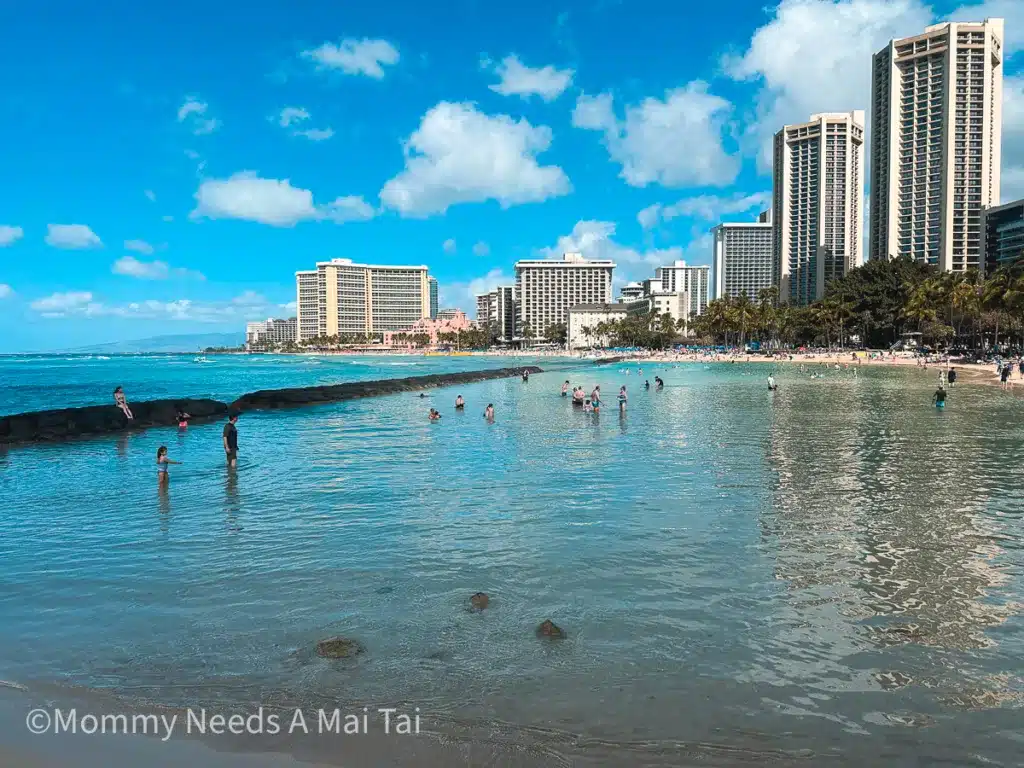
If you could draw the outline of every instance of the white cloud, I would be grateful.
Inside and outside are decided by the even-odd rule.
[[[506,56],[494,69],[494,71],[501,79],[499,83],[489,86],[491,90],[503,95],[517,95],[524,99],[537,94],[544,102],[550,102],[560,95],[571,85],[574,74],[572,69],[559,70],[550,65],[538,68],[532,68],[524,65],[515,54]]]
[[[649,97],[638,104],[626,106],[624,119],[619,120],[614,113],[612,95],[580,96],[573,114],[573,124],[580,128],[602,131],[611,158],[622,166],[621,176],[629,185],[642,187],[654,183],[669,187],[696,185],[722,186],[734,181],[739,171],[739,158],[726,152],[723,141],[733,109],[730,102],[709,92],[707,82],[691,81],[687,86],[666,91],[664,99]]]
[[[685,198],[672,205],[664,205],[656,204],[642,210],[637,215],[637,220],[644,229],[650,229],[660,221],[668,221],[683,216],[694,218],[709,222],[720,222],[725,216],[753,211],[760,213],[771,204],[771,192],[766,191],[749,194],[738,193],[728,196],[711,195],[707,194]]]
[[[294,315],[297,309],[297,302],[295,301],[280,304],[279,307],[282,310],[287,314]]]
[[[196,271],[180,268],[172,268],[165,262],[158,260],[148,262],[139,260],[131,256],[125,256],[115,261],[112,267],[112,273],[147,280],[164,280],[172,276],[205,280],[205,276]]]
[[[451,205],[495,199],[504,208],[523,203],[538,202],[568,193],[572,186],[560,166],[539,166],[536,156],[550,148],[552,136],[548,126],[533,127],[526,119],[514,120],[506,115],[490,116],[477,110],[473,104],[441,102],[425,113],[418,128],[405,143],[405,169],[385,184],[380,193],[383,205],[407,216],[425,216],[446,211]]]
[[[329,139],[334,136],[334,131],[330,128],[323,129],[316,129],[298,130],[293,132],[293,135],[303,137],[311,141],[317,142]]]
[[[10,285],[2,283],[0,283],[0,299],[4,299],[8,298],[13,295],[14,292]]]
[[[156,202],[156,196],[154,191],[148,189],[144,191],[145,196],[152,202]]]
[[[213,132],[219,128],[221,124],[219,120],[206,117],[208,104],[193,97],[188,97],[177,112],[178,123],[186,123],[194,135],[205,135]]]
[[[127,240],[123,242],[125,249],[148,255],[154,252],[154,247],[145,241],[139,240]]]
[[[456,240],[452,238],[446,239],[442,245],[442,246],[445,253],[449,254],[453,254],[457,251],[457,247]]]
[[[86,225],[74,224],[48,224],[48,232],[44,240],[50,246],[63,249],[85,249],[102,247],[102,243],[99,237]]]
[[[489,292],[501,285],[514,285],[514,278],[505,274],[500,269],[496,268],[491,270],[485,275],[466,282],[450,282],[442,283],[439,288],[439,303],[446,307],[456,307],[465,310],[467,315],[475,317],[476,305],[476,295]]]
[[[265,179],[250,171],[242,171],[226,179],[209,179],[202,182],[196,194],[197,206],[191,214],[192,218],[229,218],[253,221],[280,227],[291,227],[302,221],[327,219],[339,222],[372,218],[376,211],[358,196],[340,197],[326,205],[315,205],[312,191],[292,186],[289,180]]]
[[[19,239],[23,237],[24,233],[23,229],[19,226],[0,225],[0,247],[5,247],[10,245]]]
[[[488,244],[483,241],[478,241],[473,247],[472,251],[474,255],[479,256],[485,256],[490,253],[490,249]]]
[[[771,168],[771,138],[784,124],[805,122],[813,113],[867,109],[870,102],[871,57],[893,38],[919,34],[933,19],[931,9],[919,0],[782,0],[770,21],[756,30],[746,51],[723,62],[726,73],[736,80],[757,82],[761,87],[743,139],[748,149],[757,154],[761,169]]]
[[[346,38],[337,45],[325,42],[319,48],[303,51],[301,55],[316,62],[317,66],[322,69],[338,70],[350,75],[362,74],[375,79],[381,79],[385,76],[384,66],[394,66],[399,60],[399,51],[386,40],[365,38],[361,40]]]
[[[944,21],[979,21],[990,18],[1002,18],[1005,22],[1005,29],[1004,50],[1011,56],[1021,50],[1021,40],[1018,36],[1018,31],[1024,28],[1024,4],[1017,0],[986,0],[978,4],[962,5],[945,17]]]
[[[592,220],[582,220],[577,222],[571,233],[559,238],[554,246],[540,249],[539,253],[543,258],[560,259],[567,252],[578,252],[591,259],[610,259],[617,264],[616,281],[643,279],[652,277],[654,268],[670,264],[676,260],[684,258],[684,250],[679,247],[663,249],[650,249],[641,251],[618,243],[613,238],[616,232],[616,225],[612,222]]]
[[[161,217],[162,222],[168,223],[173,222],[174,218],[172,215],[165,215]]]
[[[187,299],[180,299],[169,301],[149,300],[135,301],[124,304],[106,304],[96,299],[91,292],[69,292],[56,294],[31,302],[30,307],[44,317],[53,318],[71,317],[89,319],[99,317],[118,317],[128,319],[152,319],[185,320],[224,324],[235,324],[240,321],[264,318],[273,314],[281,305],[272,304],[257,294],[248,292],[230,301],[200,302]]]
[[[289,127],[294,123],[298,123],[306,120],[311,117],[310,113],[303,108],[297,107],[285,107],[279,113],[276,119],[281,127]]]

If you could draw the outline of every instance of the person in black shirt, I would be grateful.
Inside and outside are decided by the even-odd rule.
[[[226,456],[227,463],[229,467],[235,467],[237,462],[238,441],[236,423],[238,418],[237,414],[233,413],[229,415],[229,422],[225,426],[223,432],[223,444]]]
[[[950,367],[947,373],[947,382],[951,388],[955,384],[957,377],[957,373],[954,368]]]

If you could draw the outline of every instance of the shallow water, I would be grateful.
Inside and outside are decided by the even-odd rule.
[[[218,424],[9,450],[0,460],[0,679],[86,686],[163,704],[274,702],[317,707],[321,702],[410,703],[436,728],[479,727],[519,748],[542,746],[548,756],[598,755],[598,764],[677,765],[777,760],[1016,765],[1022,748],[1024,548],[1021,401],[991,388],[958,386],[943,412],[931,407],[932,376],[915,370],[830,371],[819,380],[791,365],[776,371],[780,391],[766,392],[766,365],[647,366],[666,381],[665,390],[646,392],[634,371],[547,360],[551,373],[463,386],[467,411],[453,411],[454,390],[390,396],[285,412],[245,414],[239,424],[241,456],[237,473],[224,469]],[[141,400],[174,383],[178,394],[233,397],[249,389],[367,378],[483,367],[481,359],[326,362],[320,367],[293,358],[241,359],[205,366],[166,359],[75,363],[83,382],[116,380]],[[630,387],[628,411],[583,415],[557,394],[565,377],[590,387],[599,382],[609,403],[622,382]],[[326,662],[310,652],[317,640],[335,633],[358,638],[368,651],[353,662]],[[71,375],[26,362],[13,383],[60,379],[65,405],[91,401]],[[163,443],[175,460],[169,494],[157,494],[153,455]],[[562,643],[539,642],[532,629],[550,616],[570,634]],[[0,406],[24,402],[10,378],[0,381]],[[493,599],[484,613],[467,612],[468,595],[483,590]],[[495,425],[480,418],[488,401],[497,409]],[[445,416],[438,425],[426,422],[431,405]]]

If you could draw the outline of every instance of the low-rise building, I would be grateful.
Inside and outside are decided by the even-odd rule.
[[[252,322],[247,323],[246,330],[246,348],[277,346],[297,342],[297,317],[286,319],[270,318],[266,321]]]
[[[1008,266],[1024,257],[1024,199],[982,209],[981,222],[982,235],[981,242],[981,257],[980,262],[983,266],[985,274],[991,274],[1001,267]]]
[[[415,322],[410,328],[399,331],[389,331],[384,333],[384,346],[391,347],[412,345],[412,337],[425,336],[428,345],[435,346],[439,343],[441,334],[448,333],[459,333],[470,329],[473,325],[463,311],[457,309],[439,310],[438,319],[424,318]]]
[[[628,316],[631,303],[620,303],[610,304],[601,303],[578,305],[569,309],[567,316],[567,345],[569,349],[580,349],[609,346],[610,338],[607,333],[602,333],[599,329],[602,324],[623,320]]]

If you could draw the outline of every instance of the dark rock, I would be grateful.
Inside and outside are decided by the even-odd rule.
[[[228,405],[214,400],[183,398],[151,401],[129,402],[129,408],[135,417],[130,421],[119,408],[113,404],[62,409],[16,414],[0,418],[0,443],[35,442],[57,440],[80,436],[112,433],[158,426],[177,426],[178,412],[190,413],[190,424],[222,418],[228,411]]]
[[[481,611],[487,608],[489,604],[489,597],[486,593],[478,592],[471,596],[470,599],[471,606],[476,609]]]
[[[593,361],[595,365],[604,365],[617,363],[627,359],[622,356],[616,356],[614,357],[598,358]]]
[[[549,619],[544,621],[537,627],[536,632],[537,637],[545,637],[555,639],[566,639],[566,632],[560,628]]]
[[[357,641],[342,637],[333,637],[318,642],[316,648],[317,655],[325,658],[338,659],[353,657],[363,652],[364,650],[363,646]]]
[[[373,381],[353,382],[333,385],[260,391],[244,395],[230,405],[232,410],[239,411],[285,408],[318,403],[334,402],[367,397],[415,391],[436,387],[449,386],[510,377],[520,376],[524,373],[542,373],[541,369],[535,366],[494,369],[468,372],[439,374]]]

